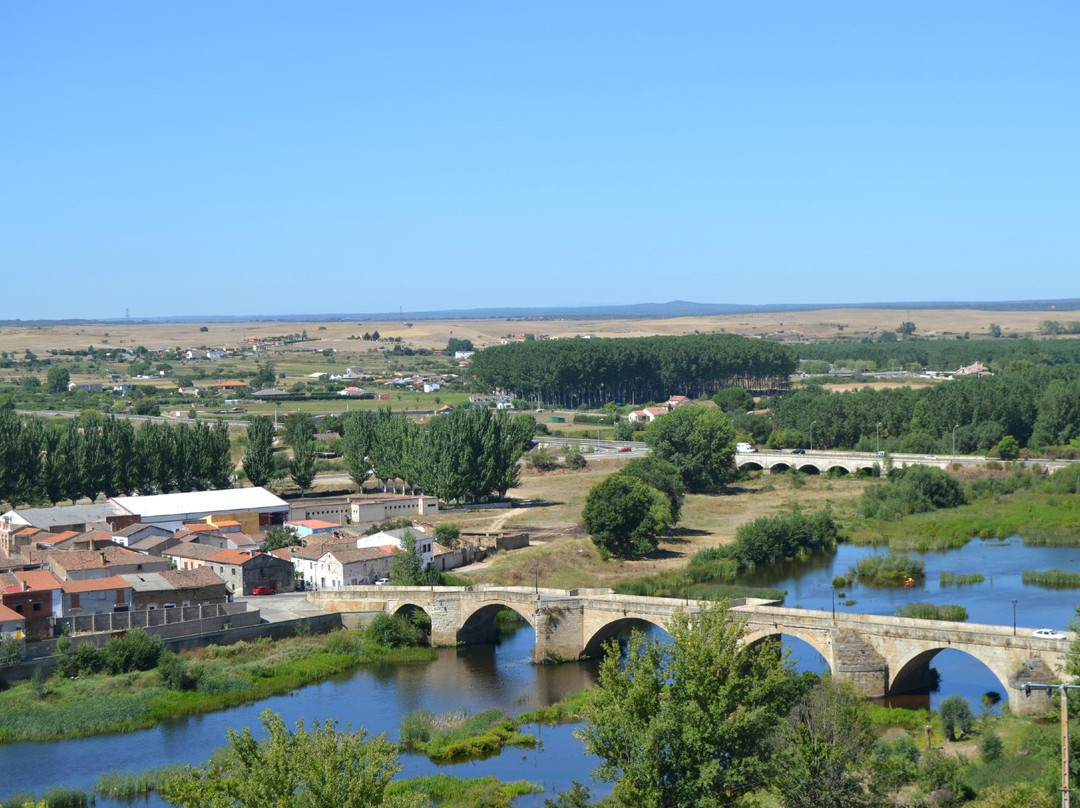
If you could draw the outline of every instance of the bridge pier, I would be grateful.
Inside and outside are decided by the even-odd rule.
[[[868,698],[881,698],[889,693],[889,667],[887,662],[868,641],[854,631],[835,630],[831,632],[832,658],[830,668],[836,680],[848,682],[862,695]]]
[[[542,609],[538,608],[535,623],[535,640],[533,658],[536,663],[569,661],[578,659],[583,651],[584,614],[580,599],[574,599],[563,602],[555,601],[545,603]]]

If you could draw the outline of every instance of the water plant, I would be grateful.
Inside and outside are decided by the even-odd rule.
[[[940,605],[922,602],[913,602],[898,608],[896,612],[897,616],[911,618],[963,622],[968,619],[968,614],[965,608],[959,605],[947,604]]]
[[[1057,589],[1071,589],[1080,588],[1080,572],[1075,572],[1056,569],[1047,570],[1023,570],[1022,575],[1023,584],[1028,584]]]

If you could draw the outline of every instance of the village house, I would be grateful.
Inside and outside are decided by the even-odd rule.
[[[24,638],[26,634],[26,620],[22,615],[5,606],[0,605],[0,638],[9,638],[19,640]]]
[[[176,568],[182,570],[196,569],[205,565],[208,558],[220,552],[222,548],[201,544],[197,542],[183,542],[164,551],[161,556]]]
[[[101,614],[119,611],[129,611],[132,607],[132,585],[119,575],[109,577],[83,580],[61,581],[62,603],[59,617],[70,617],[87,614]]]
[[[335,549],[323,554],[316,563],[314,582],[319,589],[337,589],[346,585],[356,585],[371,584],[380,579],[390,577],[396,555],[383,547],[365,547],[350,549]]]
[[[113,536],[113,541],[121,546],[130,547],[141,540],[148,537],[172,537],[173,533],[157,525],[143,524],[136,523],[117,530]]]
[[[357,548],[378,547],[389,547],[404,551],[405,547],[406,534],[410,534],[415,543],[417,551],[421,556],[423,565],[425,569],[431,565],[434,557],[434,539],[417,527],[387,531],[383,531],[370,535],[357,537],[355,544]]]
[[[0,573],[0,597],[3,605],[25,618],[25,633],[29,639],[43,639],[52,635],[52,618],[60,613],[61,605],[61,584],[50,572],[40,570]]]
[[[285,526],[294,528],[299,538],[304,539],[313,535],[328,533],[340,528],[340,524],[314,519],[303,519],[294,521],[287,522]]]
[[[170,568],[170,563],[164,559],[137,553],[117,545],[97,550],[58,550],[48,553],[48,567],[62,581],[89,580],[145,571],[150,572],[162,571]]]
[[[217,573],[225,582],[230,592],[234,594],[250,595],[255,587],[269,587],[280,592],[294,590],[295,573],[294,566],[270,553],[259,553],[252,555],[236,550],[220,550],[206,559],[205,566]]]
[[[633,424],[644,424],[651,423],[657,418],[670,412],[667,407],[662,407],[648,407],[640,410],[632,411],[628,416],[628,421]]]
[[[229,593],[224,580],[206,566],[189,570],[170,570],[163,572],[121,576],[132,586],[134,610],[145,610],[202,605],[223,604],[227,602]]]

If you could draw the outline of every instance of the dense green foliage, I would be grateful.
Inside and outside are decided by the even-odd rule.
[[[670,394],[681,393],[696,398],[711,396],[724,388],[737,387],[760,390],[785,389],[797,363],[793,352],[778,344],[735,336],[714,334],[689,336],[532,341],[488,348],[474,354],[471,369],[474,380],[485,389],[500,388],[512,390],[522,398],[542,400],[558,407],[596,407],[612,400],[638,403],[666,400]]]
[[[940,704],[939,709],[943,730],[949,740],[956,741],[970,733],[974,726],[975,720],[974,715],[966,699],[956,693],[945,698]]]
[[[402,750],[419,752],[438,762],[445,762],[486,757],[497,753],[506,746],[530,747],[536,745],[536,737],[520,733],[518,722],[497,707],[474,714],[461,710],[452,711],[438,716],[425,708],[404,715],[399,733],[399,745]]]
[[[1080,364],[1057,366],[1016,366],[993,376],[961,378],[933,386],[829,393],[816,385],[788,393],[771,402],[773,427],[806,435],[813,421],[815,448],[877,450],[879,436],[883,450],[899,452],[950,454],[954,430],[957,453],[985,452],[994,449],[1005,436],[1012,436],[1023,446],[1034,448],[1068,443],[1080,436]]]
[[[687,491],[694,493],[713,491],[733,478],[735,471],[732,461],[735,450],[735,432],[727,416],[719,410],[693,406],[679,408],[651,422],[645,432],[645,440],[656,457],[671,464],[678,470]]]
[[[707,605],[693,615],[678,611],[669,622],[670,646],[635,632],[621,655],[617,641],[611,643],[601,664],[598,687],[588,707],[589,724],[580,732],[588,752],[599,756],[601,763],[594,773],[599,779],[614,782],[611,798],[615,805],[648,808],[691,805],[707,808],[737,804],[746,793],[758,789],[770,776],[769,734],[800,696],[802,681],[769,643],[741,644],[745,624],[727,611],[726,604]]]
[[[884,586],[892,586],[903,585],[906,580],[919,580],[925,576],[925,564],[922,560],[899,554],[870,556],[860,559],[852,572],[860,583]]]
[[[966,499],[961,483],[950,472],[931,466],[915,465],[902,469],[894,469],[888,474],[888,484],[871,486],[864,491],[860,504],[860,512],[864,517],[885,520],[900,518],[907,515],[944,508],[953,508],[965,503]]]
[[[597,484],[588,493],[582,515],[584,528],[598,547],[611,555],[622,558],[645,554],[656,548],[658,534],[668,526],[657,517],[657,499],[661,500],[666,510],[666,501],[661,493],[633,477],[614,473]]]
[[[343,808],[420,808],[425,801],[418,795],[386,793],[393,777],[401,768],[394,745],[383,736],[368,740],[366,730],[338,729],[335,721],[313,722],[309,730],[300,719],[291,731],[278,715],[266,710],[260,716],[268,738],[259,742],[248,727],[239,732],[228,728],[229,751],[227,755],[171,778],[165,785],[164,795],[170,802],[190,808],[215,808],[226,804],[242,808],[312,808],[331,805]]]
[[[670,517],[672,525],[681,519],[681,510],[685,494],[685,487],[678,469],[672,464],[654,455],[649,455],[629,461],[618,473],[635,478],[660,492],[666,497],[670,507]]]
[[[372,474],[396,491],[397,480],[402,480],[402,490],[420,488],[444,501],[459,500],[483,501],[491,497],[504,498],[507,490],[517,484],[519,472],[517,462],[532,439],[535,421],[529,416],[513,416],[486,408],[468,408],[434,418],[428,424],[419,424],[387,410],[349,413],[344,420],[344,433],[341,446],[350,475],[359,486]]]
[[[1080,343],[1074,340],[1034,340],[1030,339],[1002,340],[993,339],[941,340],[906,340],[888,343],[876,343],[871,341],[818,343],[799,345],[796,349],[801,360],[822,360],[837,366],[855,368],[854,361],[871,362],[870,369],[884,370],[914,366],[943,371],[951,371],[980,361],[995,370],[1003,370],[1012,362],[1019,360],[1039,364],[1080,364]]]
[[[0,500],[15,503],[56,503],[62,500],[142,493],[202,490],[210,487],[227,489],[231,484],[232,467],[229,457],[230,443],[227,426],[222,422],[213,427],[205,423],[167,425],[149,421],[136,429],[130,421],[88,412],[77,418],[48,420],[19,416],[11,410],[0,410]]]
[[[758,565],[803,556],[816,550],[834,547],[839,537],[839,530],[830,510],[825,510],[806,516],[798,509],[789,514],[772,517],[761,517],[737,528],[735,542],[713,551],[718,557],[734,559],[741,569],[751,569]]]
[[[258,416],[252,419],[247,431],[247,450],[243,459],[243,469],[252,485],[257,486],[264,486],[274,479],[275,469],[273,458],[273,449],[274,425],[270,418],[263,416]]]

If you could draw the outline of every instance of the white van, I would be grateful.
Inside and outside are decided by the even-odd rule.
[[[752,444],[744,442],[740,442],[736,444],[736,452],[742,454],[752,453],[756,453],[757,450]]]

